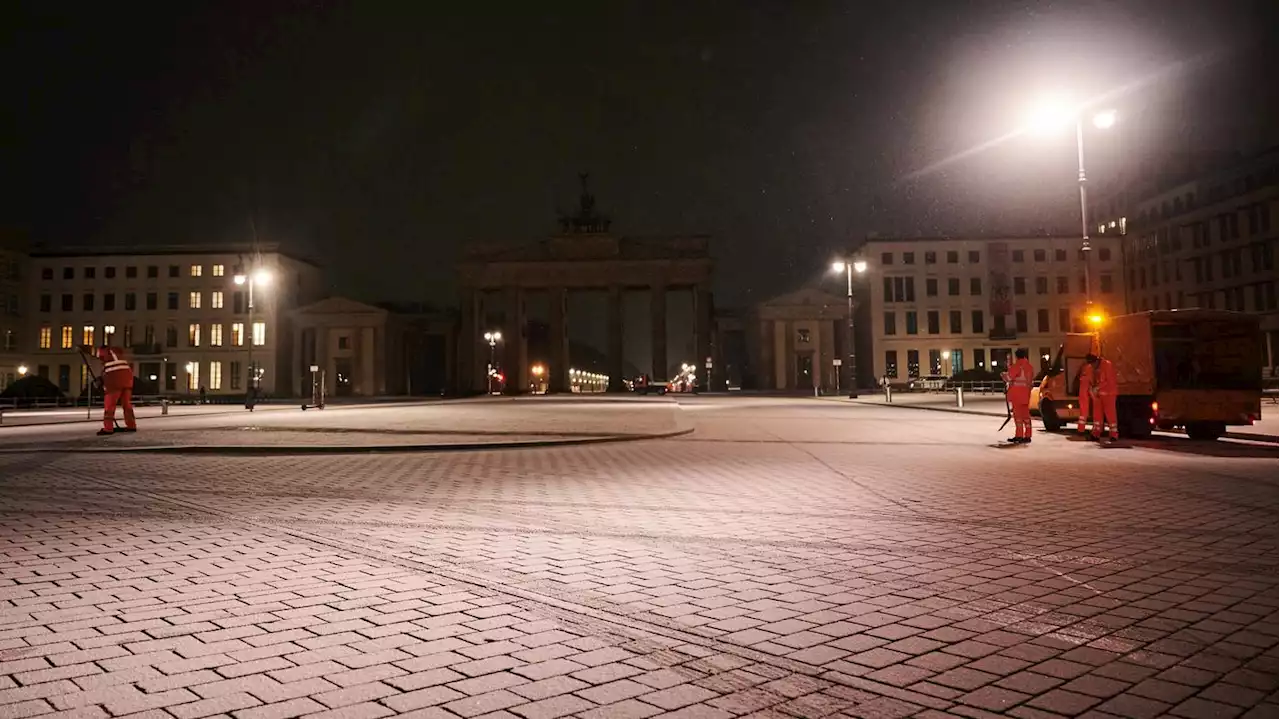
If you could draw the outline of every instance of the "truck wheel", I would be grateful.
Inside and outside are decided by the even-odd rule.
[[[1052,432],[1057,432],[1062,428],[1063,424],[1057,413],[1056,408],[1053,402],[1042,400],[1040,404],[1040,412],[1043,425],[1046,430]]]
[[[1148,418],[1143,417],[1137,413],[1125,413],[1119,418],[1127,438],[1142,439],[1150,437],[1153,428]]]
[[[1193,440],[1202,441],[1213,441],[1218,439],[1225,433],[1226,429],[1225,424],[1212,422],[1193,422],[1186,426],[1187,435]]]

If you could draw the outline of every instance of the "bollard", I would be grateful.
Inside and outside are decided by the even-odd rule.
[[[168,403],[167,398],[161,398],[161,411],[162,416],[167,416],[169,413]]]
[[[958,386],[955,387],[956,395],[956,406],[959,408],[963,408],[964,404],[963,387]]]

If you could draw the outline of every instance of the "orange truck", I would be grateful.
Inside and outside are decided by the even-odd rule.
[[[1228,426],[1249,425],[1261,418],[1263,333],[1256,316],[1226,311],[1192,309],[1144,312],[1101,319],[1093,333],[1067,333],[1033,400],[1047,430],[1055,431],[1078,418],[1078,376],[1088,354],[1095,353],[1112,361],[1118,378],[1117,417],[1122,437],[1146,437],[1154,430],[1184,429],[1193,440],[1216,440],[1224,434]]]

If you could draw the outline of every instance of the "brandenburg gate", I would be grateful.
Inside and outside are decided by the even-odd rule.
[[[463,393],[484,392],[488,379],[486,375],[490,349],[482,334],[494,328],[485,324],[482,312],[485,297],[499,296],[502,309],[500,356],[508,393],[523,393],[529,386],[527,297],[532,293],[548,294],[550,349],[546,368],[548,392],[563,392],[569,390],[569,293],[578,289],[607,292],[607,359],[610,391],[623,391],[623,293],[640,290],[650,296],[652,374],[655,379],[668,379],[667,334],[667,291],[688,289],[693,295],[695,345],[699,363],[711,355],[712,307],[710,283],[712,270],[708,236],[682,236],[651,238],[620,237],[610,233],[610,221],[596,213],[594,197],[587,191],[585,174],[578,214],[561,218],[561,232],[529,246],[467,252],[459,266],[461,322],[458,344],[458,390]],[[699,371],[700,384],[706,382],[706,371]]]

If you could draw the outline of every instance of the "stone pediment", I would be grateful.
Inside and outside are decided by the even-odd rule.
[[[847,316],[847,298],[815,288],[805,288],[771,298],[756,305],[756,312],[762,319],[836,319]]]
[[[384,316],[388,314],[387,310],[344,297],[334,296],[296,309],[294,313],[302,315],[369,315]]]

